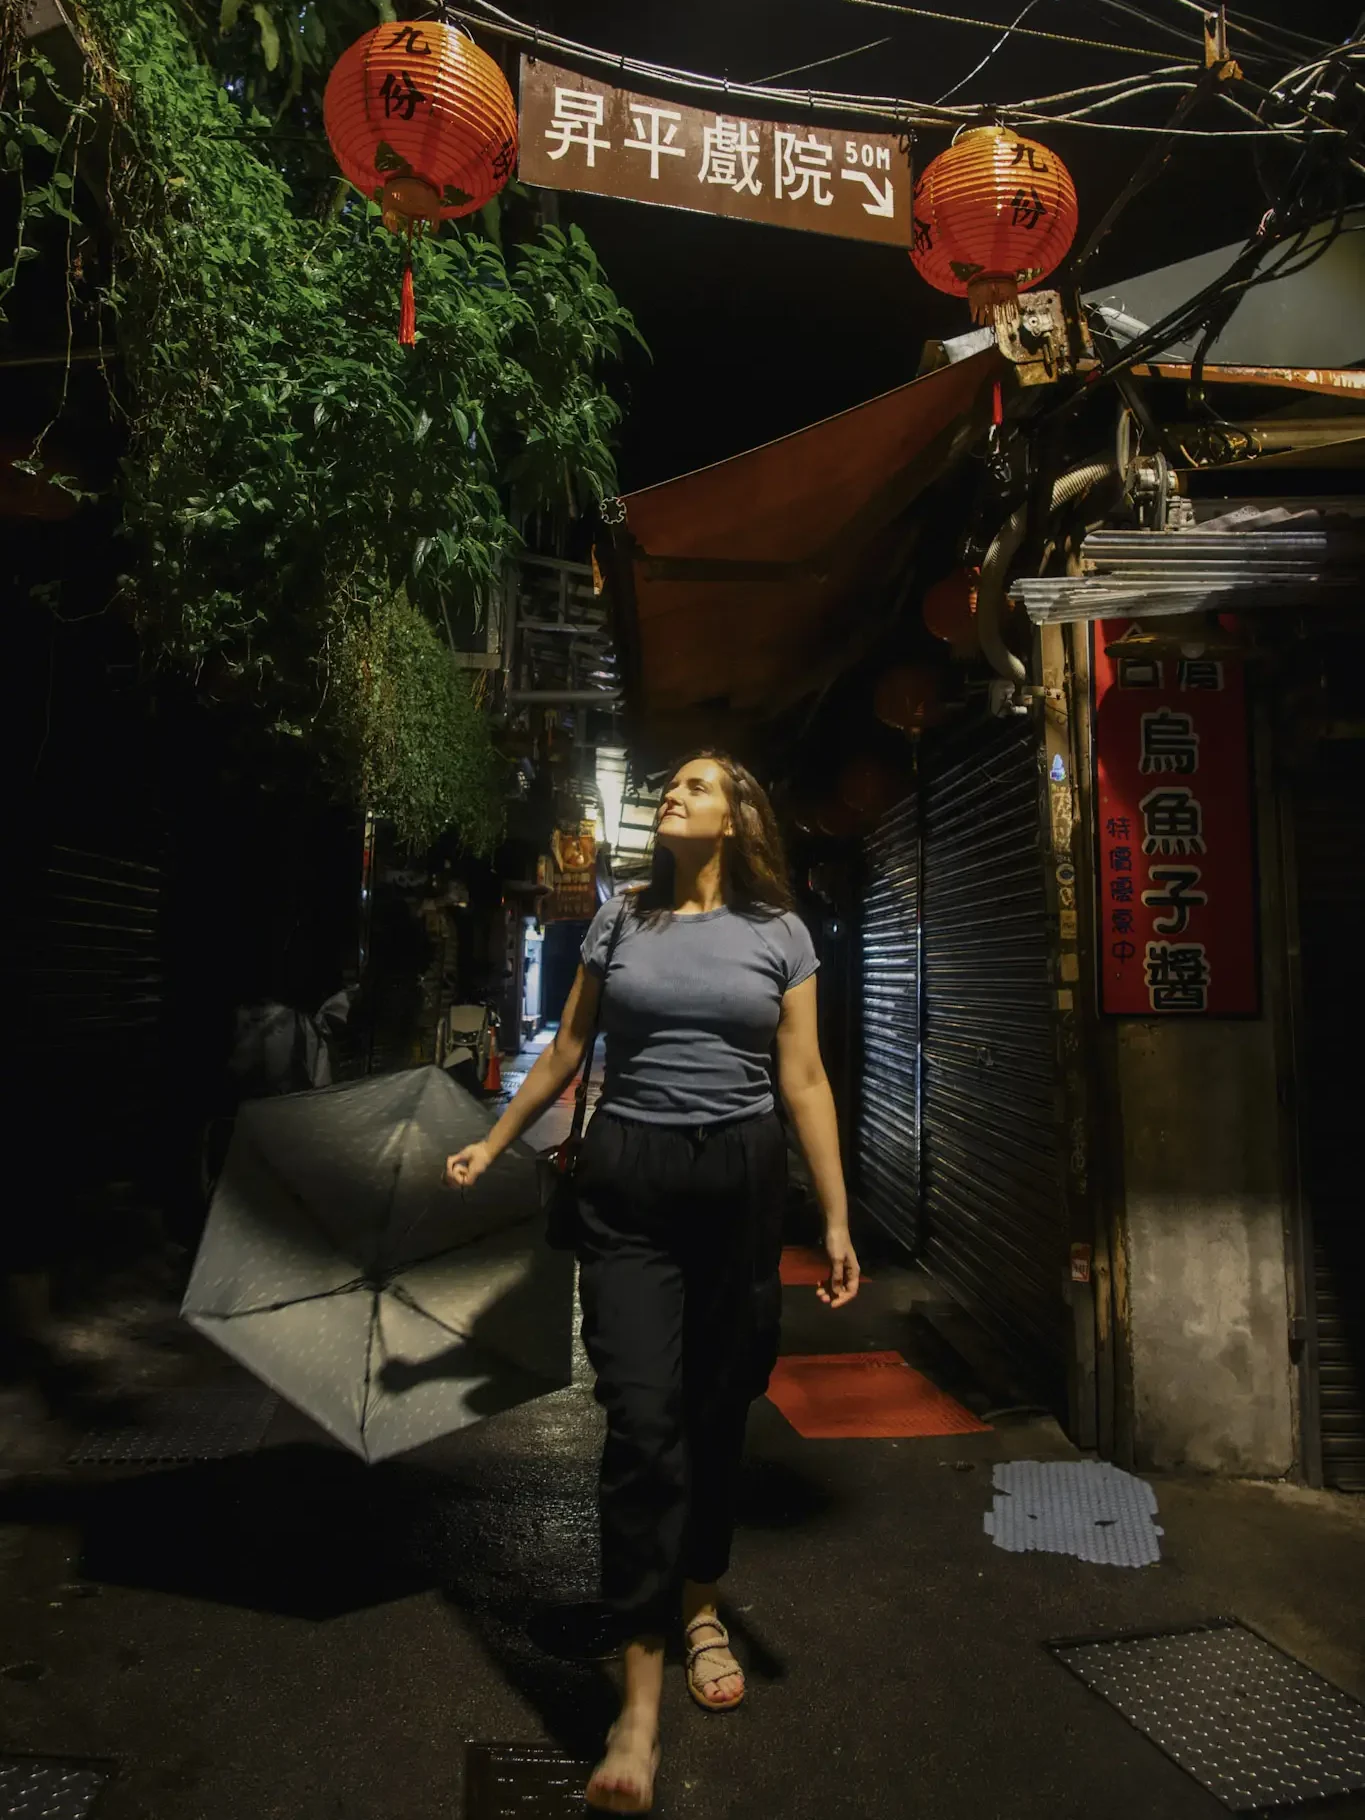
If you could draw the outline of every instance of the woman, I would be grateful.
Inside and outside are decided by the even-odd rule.
[[[833,1100],[818,1049],[813,944],[793,908],[776,822],[764,792],[744,767],[709,752],[681,765],[660,804],[651,882],[642,892],[604,905],[590,929],[560,1029],[488,1137],[447,1162],[450,1185],[469,1186],[562,1092],[578,1071],[602,1001],[606,1054],[603,1094],[578,1158],[580,1291],[584,1340],[608,1422],[600,1485],[603,1591],[626,1642],[624,1706],[585,1793],[595,1810],[648,1813],[657,1769],[665,1633],[682,1618],[690,1693],[708,1711],[732,1710],[744,1696],[744,1678],[716,1609],[717,1583],[727,1569],[748,1404],[765,1391],[777,1352],[786,1146],[773,1101],[770,1061],[776,1039],[777,1081],[822,1205],[830,1275],[819,1296],[834,1309],[856,1296],[860,1270],[850,1240]]]

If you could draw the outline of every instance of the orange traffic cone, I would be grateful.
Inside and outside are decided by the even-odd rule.
[[[488,1063],[482,1086],[486,1093],[497,1093],[501,1091],[502,1085],[501,1063],[496,1034],[490,1031],[490,1046]]]

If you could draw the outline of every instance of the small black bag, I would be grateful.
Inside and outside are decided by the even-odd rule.
[[[584,1059],[582,1075],[576,1090],[570,1134],[563,1144],[539,1159],[542,1207],[545,1214],[547,1243],[556,1250],[576,1250],[579,1232],[578,1197],[574,1179],[586,1116],[586,1105],[595,1048],[600,1032],[607,979],[628,907],[628,902],[618,912],[607,949],[594,1029]]]

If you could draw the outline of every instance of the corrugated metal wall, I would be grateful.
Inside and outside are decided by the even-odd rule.
[[[928,1264],[992,1329],[1043,1360],[1060,1365],[1064,1358],[1067,1237],[1062,1182],[1061,1119],[1040,828],[1039,740],[1030,720],[995,726],[960,746],[926,756],[924,800],[924,1196]]]
[[[1362,946],[1365,894],[1365,744],[1344,741],[1325,744],[1315,765],[1295,780],[1294,805],[1302,991],[1300,1142],[1308,1236],[1323,1482],[1341,1491],[1365,1492],[1365,1191],[1362,1186],[1357,1138],[1365,1077],[1361,1046],[1365,1023],[1365,950]]]
[[[102,1184],[146,1179],[165,1144],[164,1090],[166,1071],[163,849],[150,830],[126,824],[100,843],[77,829],[68,842],[31,843],[22,851],[16,921],[16,974],[24,1045],[15,1112],[27,1141],[51,1177],[51,1189],[31,1199],[14,1223],[13,1243],[27,1266],[42,1268],[72,1248],[70,1220],[73,1205]]]
[[[911,797],[888,814],[867,846],[867,880],[862,903],[861,932],[862,1062],[858,1117],[859,1194],[865,1211],[911,1253],[920,1245],[918,997],[920,924],[919,919],[919,822],[917,798]]]
[[[1040,831],[1040,743],[1031,719],[977,726],[966,733],[924,744],[919,796],[893,809],[868,843],[862,922],[863,1041],[857,1176],[863,1208],[910,1250],[922,1249],[928,1266],[995,1334],[1051,1372],[1065,1360],[1067,1239],[1062,1183],[1061,1107],[1057,1076],[1048,925]]]

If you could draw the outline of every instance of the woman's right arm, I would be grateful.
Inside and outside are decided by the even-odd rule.
[[[578,1071],[595,1028],[601,989],[599,980],[580,966],[553,1042],[545,1048],[486,1139],[469,1146],[446,1162],[445,1181],[451,1187],[468,1187],[557,1100]]]

